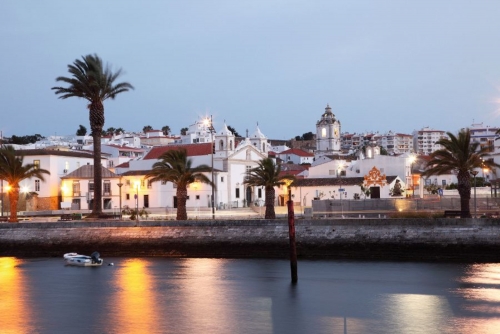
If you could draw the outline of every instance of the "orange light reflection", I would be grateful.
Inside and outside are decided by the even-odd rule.
[[[33,333],[33,328],[26,320],[31,318],[31,311],[26,296],[26,282],[21,270],[17,266],[23,261],[10,257],[0,257],[0,322],[1,326],[0,333]]]
[[[121,333],[155,333],[159,332],[158,326],[161,322],[165,323],[165,319],[159,320],[160,316],[156,310],[155,294],[151,276],[147,266],[148,261],[141,259],[132,259],[124,262],[122,266],[118,267],[117,282],[118,290],[115,294],[116,298],[111,300],[110,310],[113,310],[111,316],[114,318],[112,323],[116,326],[115,331]]]

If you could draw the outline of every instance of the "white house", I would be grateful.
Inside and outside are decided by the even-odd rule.
[[[61,177],[61,193],[62,203],[67,203],[72,210],[92,210],[94,198],[94,166],[89,164],[81,167],[66,175]],[[102,171],[102,209],[119,209],[120,197],[121,190],[119,186],[120,181],[120,177],[101,165]]]
[[[36,149],[34,150],[25,150],[17,151],[17,154],[22,155],[25,163],[31,163],[49,171],[51,175],[44,175],[45,182],[37,178],[25,179],[20,184],[21,188],[21,192],[25,192],[36,193],[36,202],[32,208],[33,211],[42,210],[56,210],[60,208],[59,197],[61,194],[61,178],[74,170],[84,166],[93,164],[93,158],[92,154],[82,152]],[[102,159],[102,163],[106,164],[106,159]]]
[[[287,150],[282,152],[275,155],[284,163],[305,164],[312,164],[314,161],[314,154],[304,151],[300,149],[289,149]]]

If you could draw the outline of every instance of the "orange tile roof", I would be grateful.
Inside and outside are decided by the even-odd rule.
[[[148,152],[144,158],[144,160],[157,159],[164,153],[171,150],[186,149],[188,156],[195,156],[210,155],[212,152],[212,143],[202,143],[198,144],[189,144],[169,145],[154,147]]]
[[[298,149],[292,148],[294,149],[291,149],[284,151],[278,154],[292,154],[303,157],[313,157],[314,155],[314,154],[301,150],[302,149]]]

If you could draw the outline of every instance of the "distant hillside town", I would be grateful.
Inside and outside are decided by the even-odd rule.
[[[199,119],[176,135],[164,127],[160,130],[149,127],[143,132],[110,131],[101,139],[103,186],[103,209],[112,211],[128,207],[173,210],[177,207],[176,189],[172,183],[151,183],[144,178],[162,154],[170,150],[185,148],[194,166],[205,164],[215,169],[206,176],[215,183],[214,200],[216,210],[230,210],[237,207],[261,207],[265,201],[263,188],[244,184],[249,172],[263,159],[269,157],[282,166],[282,172],[296,176],[292,191],[292,201],[302,208],[310,207],[313,200],[352,200],[413,197],[422,198],[429,194],[452,195],[458,178],[453,174],[425,178],[421,176],[429,154],[440,148],[436,141],[447,137],[446,131],[425,127],[408,134],[391,131],[384,133],[375,132],[357,133],[342,132],[341,121],[327,104],[324,111],[319,111],[317,119],[311,119],[311,132],[306,136],[298,136],[288,141],[271,139],[261,131],[257,123],[254,129],[240,136],[224,122],[220,128],[214,129],[206,119]],[[93,202],[93,137],[83,133],[80,126],[80,135],[43,137],[37,134],[33,143],[12,144],[24,158],[25,163],[32,163],[51,172],[45,181],[38,179],[25,179],[20,188],[26,194],[25,206],[20,211],[33,212],[65,209],[78,210],[91,210]],[[480,124],[469,126],[472,141],[480,143],[480,147],[488,147],[495,162],[500,164],[500,141],[496,141],[499,128]],[[212,188],[208,184],[194,183],[188,189],[187,207],[193,210],[211,210]],[[289,197],[287,186],[276,188],[276,206],[284,206]],[[494,170],[481,170],[477,180],[492,185],[496,179]],[[5,183],[2,187],[2,197],[9,187]],[[4,138],[3,143],[9,143],[9,138]]]

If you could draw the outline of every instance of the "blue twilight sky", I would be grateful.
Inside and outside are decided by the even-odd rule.
[[[120,81],[129,81],[136,89],[105,102],[106,127],[120,127],[132,131],[140,131],[146,124],[158,129],[167,124],[176,135],[200,116],[212,114],[216,130],[225,122],[244,136],[247,128],[252,134],[257,123],[264,134],[273,139],[287,139],[313,131],[327,103],[341,122],[343,132],[386,131],[409,133],[424,126],[454,132],[475,122],[500,127],[500,0],[301,0],[167,0],[153,1],[1,0],[0,5],[0,102],[1,114],[0,129],[5,136],[34,134],[51,135],[74,134],[80,123],[90,129],[85,100],[79,99],[59,100],[50,88],[57,85],[55,77],[68,76],[67,65],[86,54],[96,53],[115,69],[122,68],[125,72]]]

